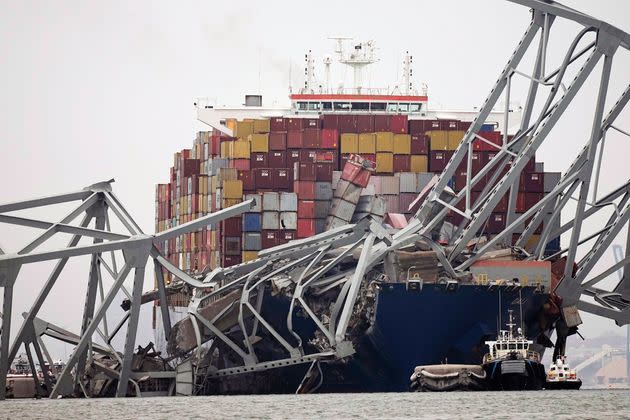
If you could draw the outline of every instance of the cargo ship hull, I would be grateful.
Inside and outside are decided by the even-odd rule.
[[[409,378],[416,366],[441,363],[480,364],[486,349],[483,341],[496,334],[500,295],[500,313],[505,317],[509,308],[515,308],[520,297],[523,301],[523,316],[525,328],[530,337],[539,334],[538,316],[549,295],[536,292],[534,287],[518,288],[466,285],[451,289],[444,285],[426,285],[420,290],[408,290],[407,285],[402,283],[379,285],[372,318],[368,327],[353,340],[356,353],[345,360],[329,361],[321,364],[321,383],[316,392],[403,392],[409,390]],[[295,393],[309,366],[299,365],[288,368],[271,369],[267,371],[221,378],[209,382],[204,392],[210,394]],[[263,315],[270,320],[281,334],[287,336],[286,321],[289,299],[275,297],[267,300],[263,307]],[[296,329],[306,343],[313,336],[314,326],[303,318],[296,317]]]

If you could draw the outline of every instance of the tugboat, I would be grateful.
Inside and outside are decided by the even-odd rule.
[[[488,389],[493,390],[539,390],[543,388],[546,378],[545,369],[537,352],[528,350],[533,342],[524,336],[521,327],[514,331],[513,312],[509,310],[508,330],[500,330],[496,341],[486,341],[485,344],[489,346],[491,352],[484,356],[483,365],[486,374]]]
[[[575,369],[571,369],[566,361],[566,356],[561,356],[555,361],[557,362],[551,364],[546,376],[545,389],[552,390],[579,390],[582,384],[581,379],[577,377],[577,372]]]

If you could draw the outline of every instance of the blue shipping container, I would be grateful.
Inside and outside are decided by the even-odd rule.
[[[243,231],[248,232],[260,232],[262,229],[262,217],[260,213],[245,213],[243,216]]]
[[[495,125],[493,124],[483,124],[480,130],[480,132],[489,132],[494,131],[495,127]]]

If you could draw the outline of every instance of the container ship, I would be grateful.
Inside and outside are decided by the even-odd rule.
[[[237,267],[272,249],[367,219],[378,222],[391,233],[403,228],[418,209],[435,176],[445,168],[475,116],[476,110],[462,111],[431,110],[426,85],[417,90],[412,81],[412,55],[404,54],[401,83],[382,89],[363,86],[365,67],[377,61],[373,42],[353,43],[348,51],[345,39],[337,39],[336,57],[354,74],[354,87],[330,88],[331,58],[324,58],[324,82],[317,81],[312,52],[305,55],[305,81],[301,88],[289,94],[290,105],[285,108],[266,108],[258,95],[247,96],[243,107],[218,107],[200,99],[195,103],[199,120],[209,125],[209,130],[198,133],[191,147],[176,152],[167,183],[156,185],[156,233],[254,198],[255,205],[246,213],[163,243],[160,250],[173,265],[199,279],[221,267]],[[521,268],[512,256],[509,243],[503,258],[475,263],[470,277],[456,281],[443,276],[433,255],[405,265],[405,254],[396,254],[398,271],[395,276],[381,268],[366,275],[352,332],[353,354],[321,365],[317,387],[320,391],[406,391],[409,376],[416,365],[445,363],[480,364],[485,351],[484,342],[497,334],[497,315],[504,317],[515,304],[522,309],[522,322],[539,353],[551,345],[547,337],[558,311],[549,293],[554,279],[550,262],[537,262]],[[198,393],[257,393],[294,392],[304,384],[307,365],[299,365],[222,377],[208,374],[202,384],[196,383]],[[298,336],[306,354],[318,351],[318,327],[303,314],[292,313],[292,289],[277,282],[262,292],[261,312],[277,333],[292,344]],[[154,322],[157,347],[166,354],[184,359],[194,346],[187,346],[185,337],[191,294],[176,286],[166,302],[155,303],[154,320],[160,315],[157,305],[167,304],[175,325],[170,337]],[[532,158],[520,179],[515,212],[524,213],[556,185],[561,173],[544,172],[544,164]],[[491,113],[481,131],[484,140],[475,142],[471,155],[473,175],[481,171],[513,133],[504,123],[503,110]],[[220,345],[208,344],[207,372],[221,372],[239,364]],[[489,218],[483,234],[488,239],[506,228],[507,194]],[[444,224],[434,234],[433,240],[446,245],[463,219],[462,212],[452,208]],[[259,361],[272,360],[281,349],[264,344],[264,330],[251,345]],[[318,306],[323,314],[335,303],[323,291],[319,297],[310,297],[311,306]],[[463,168],[448,183],[455,193],[466,188],[467,174]],[[221,315],[229,309],[223,298],[211,303]],[[560,249],[559,237],[546,245],[547,256]],[[510,123],[518,124],[521,109],[510,109]],[[523,248],[532,249],[537,245],[539,230]],[[239,329],[236,321],[222,330],[229,335]],[[178,278],[167,272],[165,281],[175,287]],[[473,188],[473,196],[487,185],[481,181]],[[208,287],[225,288],[225,281],[217,280]],[[212,334],[207,330],[200,333],[212,344]],[[292,331],[287,330],[287,313],[292,321]]]

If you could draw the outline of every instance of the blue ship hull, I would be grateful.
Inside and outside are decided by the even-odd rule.
[[[523,317],[526,335],[533,338],[539,334],[538,320],[548,295],[536,292],[533,287],[522,288],[468,285],[460,285],[453,290],[448,290],[446,285],[426,285],[420,290],[407,290],[407,284],[381,284],[377,294],[372,320],[367,328],[354,342],[356,353],[346,360],[322,363],[323,381],[318,392],[400,392],[409,390],[409,379],[416,366],[442,363],[481,364],[483,356],[487,351],[484,341],[496,337],[499,312],[505,321],[509,308],[520,313],[519,296],[523,299]],[[294,393],[307,370],[309,365],[297,365],[289,368],[277,369],[256,373],[252,377],[242,381],[245,387],[241,391],[237,384],[216,387],[212,393]],[[289,301],[287,297],[267,296],[262,309],[263,315],[286,339],[291,340],[291,335],[286,329],[286,317]],[[305,343],[313,336],[315,329],[314,323],[302,316],[294,316],[294,327]],[[499,293],[501,305],[499,309]]]

